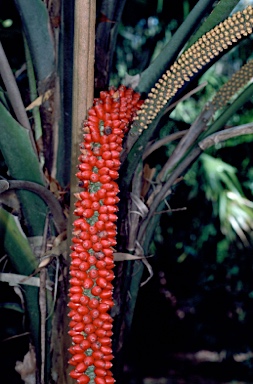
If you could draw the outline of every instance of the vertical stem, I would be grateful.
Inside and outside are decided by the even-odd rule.
[[[72,228],[74,200],[73,193],[78,191],[76,175],[76,169],[77,159],[79,155],[79,144],[81,141],[81,129],[82,123],[86,116],[87,110],[92,104],[93,100],[94,82],[94,61],[95,39],[95,28],[96,10],[95,8],[96,2],[92,0],[76,0],[75,5],[74,23],[75,27],[74,34],[74,58],[73,81],[73,104],[72,127],[71,175],[71,185],[70,189],[71,193],[70,212],[68,231],[68,237],[70,240]]]

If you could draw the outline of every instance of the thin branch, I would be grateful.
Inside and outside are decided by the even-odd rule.
[[[177,132],[176,132],[169,135],[157,141],[153,144],[152,144],[147,148],[143,154],[142,159],[145,160],[151,153],[160,148],[160,147],[165,145],[180,138],[185,135],[188,131],[189,130],[185,130]]]
[[[41,197],[45,202],[48,206],[52,214],[55,226],[58,232],[59,233],[63,232],[66,228],[66,219],[62,212],[62,208],[58,201],[55,197],[52,192],[51,192],[43,186],[33,182],[28,181],[16,180],[0,180],[0,193],[12,189],[23,189],[28,190],[35,193]]]
[[[201,133],[207,129],[207,123],[214,114],[214,109],[212,104],[210,102],[209,108],[205,108],[191,126],[187,133],[183,136],[172,154],[165,164],[160,172],[157,177],[157,180],[160,181],[164,180],[166,176],[178,162],[185,155],[187,151],[191,146],[195,144],[196,139],[198,138]]]
[[[143,160],[148,156],[154,151],[158,149],[159,147],[164,145],[170,142],[178,139],[185,135],[188,131],[189,130],[185,130],[183,131],[174,133],[162,139],[155,142],[152,146],[148,146],[146,150],[143,155]],[[163,115],[164,115],[174,108],[181,102],[187,99],[202,89],[207,85],[207,82],[204,82],[192,90],[190,91],[178,100],[169,106],[164,111]]]
[[[166,182],[158,193],[155,197],[149,211],[147,218],[143,222],[140,227],[140,229],[137,240],[142,244],[144,239],[146,230],[149,222],[155,213],[161,201],[165,199],[170,192],[170,189],[179,176],[180,176],[200,154],[202,151],[199,147],[193,149],[191,153],[178,165]]]
[[[216,145],[221,142],[225,141],[232,138],[244,135],[253,134],[253,124],[251,123],[247,123],[249,124],[246,124],[234,127],[228,128],[222,131],[213,134],[207,137],[201,141],[198,144],[202,151],[206,150],[212,146]]]
[[[147,227],[149,222],[155,213],[161,201],[163,201],[167,196],[173,184],[174,184],[178,177],[182,175],[187,169],[199,156],[203,151],[218,143],[222,142],[229,139],[243,135],[253,134],[253,124],[249,123],[237,127],[233,127],[213,134],[199,142],[198,147],[193,148],[189,154],[175,169],[171,175],[161,189],[157,194],[154,199],[147,216],[145,220],[141,223],[139,232],[137,240],[140,244],[143,244]]]

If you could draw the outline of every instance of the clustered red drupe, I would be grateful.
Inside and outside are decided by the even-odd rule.
[[[115,181],[118,177],[123,138],[136,112],[141,107],[140,95],[124,86],[120,86],[117,90],[112,88],[108,91],[100,92],[100,99],[95,99],[83,127],[84,135],[84,142],[80,145],[79,170],[76,175],[79,180],[80,192],[75,194],[76,199],[74,214],[80,218],[74,220],[74,224],[71,252],[69,303],[70,328],[69,333],[72,339],[72,346],[68,349],[72,356],[68,363],[75,368],[69,374],[80,384],[91,383],[102,384],[110,384],[115,382],[111,370],[112,364],[112,317],[108,313],[114,304],[112,295],[113,291],[112,281],[114,277],[113,269],[114,265],[113,254],[116,243],[117,230],[116,225],[118,196],[119,188]]]

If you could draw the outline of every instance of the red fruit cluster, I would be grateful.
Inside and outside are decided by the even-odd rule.
[[[100,98],[94,100],[94,105],[89,111],[88,119],[84,124],[84,140],[81,146],[81,154],[79,158],[79,170],[76,175],[80,181],[81,192],[75,195],[77,199],[74,214],[80,217],[74,223],[71,253],[69,301],[70,313],[69,333],[72,338],[72,346],[68,349],[72,356],[68,363],[75,367],[69,374],[80,384],[91,383],[102,384],[109,384],[114,383],[111,370],[113,357],[111,344],[112,328],[112,319],[108,312],[114,304],[112,298],[113,286],[111,282],[114,277],[113,269],[114,265],[113,256],[113,248],[116,244],[116,228],[118,195],[119,189],[117,184],[114,180],[118,178],[118,172],[120,165],[120,155],[123,137],[135,113],[141,107],[140,95],[121,85],[117,90],[113,89],[100,93]]]

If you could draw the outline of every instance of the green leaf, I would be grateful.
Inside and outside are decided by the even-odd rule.
[[[2,244],[14,268],[19,274],[28,275],[33,273],[37,266],[37,261],[31,249],[27,239],[24,235],[20,227],[18,226],[16,218],[5,210],[0,207],[0,236]],[[24,285],[23,287],[28,315],[30,320],[30,327],[37,353],[39,352],[39,348],[40,320],[38,298],[38,288]]]
[[[20,125],[16,121],[0,102],[0,148],[11,177],[15,179],[22,180],[32,181],[37,183],[43,185],[42,173],[40,167],[39,161],[34,152],[30,141],[28,131]],[[24,215],[30,236],[41,235],[43,232],[45,216],[46,216],[46,205],[36,194],[26,191],[18,191]]]
[[[196,42],[200,37],[213,28],[229,16],[232,11],[239,2],[239,0],[221,0],[214,8],[210,15],[209,16],[204,22],[194,35],[189,41],[187,48],[188,48]]]
[[[28,275],[33,273],[37,266],[37,262],[35,257],[31,249],[28,241],[17,222],[17,218],[2,208],[0,208],[0,238],[6,252],[10,258],[12,264],[15,269],[19,274]]]
[[[45,3],[40,0],[15,0],[16,6],[21,18],[24,31],[30,49],[33,62],[38,81],[43,81],[53,73],[55,69],[55,53],[48,12]]]
[[[15,311],[16,312],[22,313],[23,315],[24,311],[24,310],[20,304],[16,303],[4,302],[6,303],[0,303],[0,309],[11,310]]]
[[[196,29],[203,18],[210,10],[215,0],[199,0],[193,9],[190,13],[187,18],[178,29],[172,38],[157,57],[141,75],[140,82],[137,88],[138,92],[148,92],[170,65],[172,65],[180,51],[184,46],[187,42],[193,31]]]
[[[4,104],[3,105],[8,109],[8,102],[6,97],[6,93],[2,88],[1,86],[0,88],[0,102]]]

